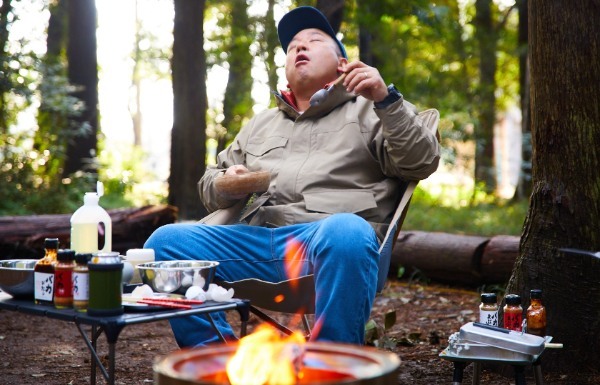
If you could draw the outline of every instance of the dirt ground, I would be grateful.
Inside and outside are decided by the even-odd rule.
[[[378,296],[372,314],[376,325],[384,326],[384,315],[396,311],[396,322],[385,331],[380,330],[380,341],[386,344],[382,348],[397,353],[401,360],[397,383],[415,385],[452,384],[453,363],[439,358],[439,354],[447,345],[448,337],[459,329],[464,323],[475,320],[480,297],[474,289],[452,287],[435,284],[410,284],[400,281],[390,283],[382,295]],[[25,385],[32,384],[65,385],[90,384],[90,355],[75,325],[9,311],[0,311],[0,385]],[[129,326],[122,331],[117,346],[116,383],[122,385],[154,384],[152,362],[178,349],[167,320],[153,323]],[[545,374],[545,384],[571,385],[600,384],[600,376]],[[506,385],[515,383],[511,370],[504,370],[505,374],[498,373],[502,368],[484,366],[480,383],[492,385]],[[465,369],[463,384],[471,384],[472,364]],[[103,356],[107,354],[105,340],[102,336],[99,340],[99,348]],[[526,368],[527,383],[534,383],[531,369]],[[98,372],[98,384],[105,384],[104,380]],[[233,322],[238,314],[231,312]],[[259,322],[253,319],[251,328]]]

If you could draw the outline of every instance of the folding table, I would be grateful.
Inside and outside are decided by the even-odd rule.
[[[217,334],[222,341],[226,342],[215,326],[211,313],[221,311],[235,310],[239,313],[241,322],[241,337],[246,334],[250,305],[249,301],[235,299],[231,302],[219,302],[209,301],[200,305],[193,305],[191,309],[173,309],[167,308],[153,311],[137,312],[126,312],[121,315],[104,317],[90,316],[85,312],[79,312],[73,309],[57,309],[52,306],[35,304],[32,300],[15,299],[4,292],[0,292],[0,309],[13,311],[70,322],[75,324],[91,354],[91,385],[96,384],[96,368],[100,369],[103,376],[109,385],[115,385],[115,364],[116,344],[120,333],[126,326],[165,320],[193,315],[205,315],[211,323]],[[103,332],[106,336],[109,351],[107,368],[103,365],[97,351],[97,340]],[[83,329],[83,325],[91,326],[91,334],[89,338]]]

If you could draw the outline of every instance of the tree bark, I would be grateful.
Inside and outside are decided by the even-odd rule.
[[[96,31],[97,22],[95,0],[68,1],[69,42],[67,47],[68,67],[68,75],[70,83],[79,88],[73,94],[84,103],[84,107],[79,115],[71,117],[72,124],[70,129],[78,131],[67,144],[66,159],[62,176],[66,177],[77,171],[89,171],[94,172],[97,168],[92,160],[97,154],[98,114],[98,81]]]
[[[492,0],[476,0],[475,4],[476,10],[475,22],[476,28],[476,35],[479,45],[479,63],[480,76],[478,97],[479,101],[478,117],[479,121],[475,126],[475,184],[481,184],[486,192],[493,193],[496,187],[496,182],[494,162],[494,151],[493,136],[496,112],[495,105],[496,100],[495,96],[496,86],[495,78],[497,63],[496,55],[497,41],[497,34],[494,27]]]
[[[206,112],[207,108],[205,52],[203,46],[203,25],[205,5],[205,0],[190,1],[186,0],[175,0],[174,41],[173,47],[172,70],[174,105],[174,118],[171,139],[171,160],[169,182],[169,204],[178,207],[181,219],[198,219],[206,215],[206,211],[200,202],[196,186],[205,169],[206,147]]]
[[[600,360],[600,259],[587,256],[573,256],[561,252],[560,248],[567,247],[593,251],[600,250],[600,175],[600,94],[597,89],[600,81],[600,25],[597,21],[600,16],[600,5],[594,0],[578,0],[569,2],[530,0],[529,5],[529,38],[531,73],[531,98],[533,154],[532,163],[533,190],[521,240],[521,254],[516,263],[506,292],[529,298],[529,289],[542,289],[548,314],[547,332],[557,342],[564,342],[564,350],[544,355],[542,362],[546,371],[597,373]]]

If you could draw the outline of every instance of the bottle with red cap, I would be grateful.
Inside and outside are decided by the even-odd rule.
[[[503,316],[504,328],[511,330],[518,331],[522,331],[523,309],[521,305],[521,296],[514,294],[509,294],[505,296],[505,305],[503,309]]]

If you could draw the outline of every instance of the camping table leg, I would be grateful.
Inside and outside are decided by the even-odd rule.
[[[541,363],[540,359],[537,359],[537,360],[533,362],[533,367],[534,377],[536,385],[544,385],[544,381],[542,371]]]
[[[525,367],[521,365],[514,365],[515,377],[515,385],[526,385],[525,372]]]
[[[472,385],[478,385],[480,384],[480,380],[482,368],[482,364],[479,362],[474,362],[473,365],[473,372]]]
[[[459,385],[462,383],[464,371],[466,364],[465,362],[457,361],[454,362],[453,380],[452,385]]]
[[[91,361],[90,384],[95,385],[96,383],[96,370],[98,367],[101,371],[103,376],[109,385],[114,385],[115,353],[115,343],[109,343],[109,363],[108,372],[102,363],[100,358],[97,353],[97,339],[102,333],[103,329],[96,326],[92,326],[91,335],[91,339],[88,338],[80,323],[76,323],[77,328],[79,331],[91,354]]]

